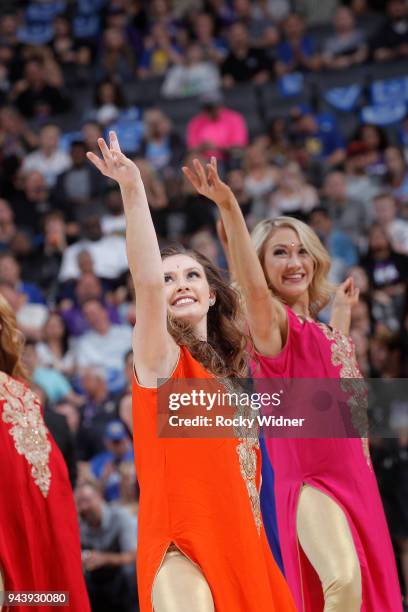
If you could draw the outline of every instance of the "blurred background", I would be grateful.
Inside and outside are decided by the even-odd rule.
[[[351,333],[362,373],[367,377],[389,379],[408,376],[408,322],[407,293],[408,264],[408,3],[404,0],[256,0],[50,0],[2,0],[0,8],[0,293],[11,303],[26,337],[25,360],[33,386],[44,403],[46,420],[67,461],[80,521],[84,570],[94,612],[137,610],[135,570],[138,494],[131,439],[131,338],[135,317],[135,297],[127,265],[125,246],[125,223],[119,189],[87,163],[86,151],[97,151],[97,138],[115,128],[123,149],[140,167],[155,225],[162,244],[177,241],[197,249],[224,268],[226,264],[216,230],[216,207],[194,192],[181,174],[181,165],[198,156],[203,162],[216,155],[222,175],[235,192],[250,229],[260,220],[288,213],[312,225],[334,260],[330,278],[337,284],[351,274],[362,298],[353,312]],[[405,593],[408,585],[408,406],[400,402],[390,416],[390,438],[371,440],[373,459],[382,493]]]

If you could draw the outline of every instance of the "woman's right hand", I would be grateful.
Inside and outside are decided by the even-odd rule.
[[[211,164],[207,164],[207,175],[202,165],[198,159],[193,159],[194,171],[186,166],[182,168],[184,174],[195,188],[197,192],[211,200],[220,208],[229,208],[231,203],[235,198],[232,191],[229,186],[220,179],[217,168],[217,162],[215,157],[211,157]]]
[[[102,154],[103,160],[91,152],[87,152],[87,157],[103,175],[117,181],[122,189],[128,190],[131,189],[138,189],[142,184],[140,172],[135,163],[124,155],[121,151],[119,143],[115,131],[109,132],[109,147],[103,138],[98,138],[98,144]]]

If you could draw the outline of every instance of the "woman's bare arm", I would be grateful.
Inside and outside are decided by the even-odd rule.
[[[219,208],[227,239],[228,251],[235,278],[243,294],[246,306],[249,327],[256,349],[262,353],[273,356],[279,353],[282,348],[287,328],[287,316],[283,305],[273,297],[267,283],[257,255],[251,241],[247,227],[239,205],[230,188],[222,182],[218,175],[215,157],[208,166],[208,176],[198,160],[194,160],[194,171],[184,166],[183,171],[199,193],[214,201]]]
[[[140,383],[146,386],[155,386],[158,378],[167,377],[174,366],[178,352],[177,347],[167,331],[167,305],[165,295],[162,263],[157,239],[150,213],[143,183],[137,166],[122,153],[115,133],[110,131],[110,144],[109,148],[103,139],[98,140],[103,159],[99,158],[90,151],[87,155],[89,160],[105,175],[117,181],[121,191],[126,219],[126,239],[128,262],[136,292],[136,324],[133,335],[134,363]]]

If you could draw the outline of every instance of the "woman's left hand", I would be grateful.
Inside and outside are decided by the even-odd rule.
[[[233,194],[229,186],[220,179],[217,168],[217,162],[215,157],[211,157],[211,163],[207,164],[207,173],[198,159],[193,160],[194,171],[186,166],[182,167],[182,171],[197,191],[200,194],[211,200],[221,208],[228,208],[232,198],[234,198]]]
[[[338,288],[335,295],[333,302],[333,308],[346,306],[351,308],[357,304],[359,299],[359,289],[354,286],[354,281],[352,277],[348,277]]]

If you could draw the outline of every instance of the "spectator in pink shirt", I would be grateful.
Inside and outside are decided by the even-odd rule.
[[[244,117],[238,112],[224,107],[222,103],[222,94],[216,90],[202,95],[203,110],[199,114],[192,118],[187,127],[187,145],[190,150],[195,149],[199,151],[206,157],[216,156],[220,160],[225,159],[226,155],[230,153],[232,149],[243,148],[248,145],[248,131]]]

